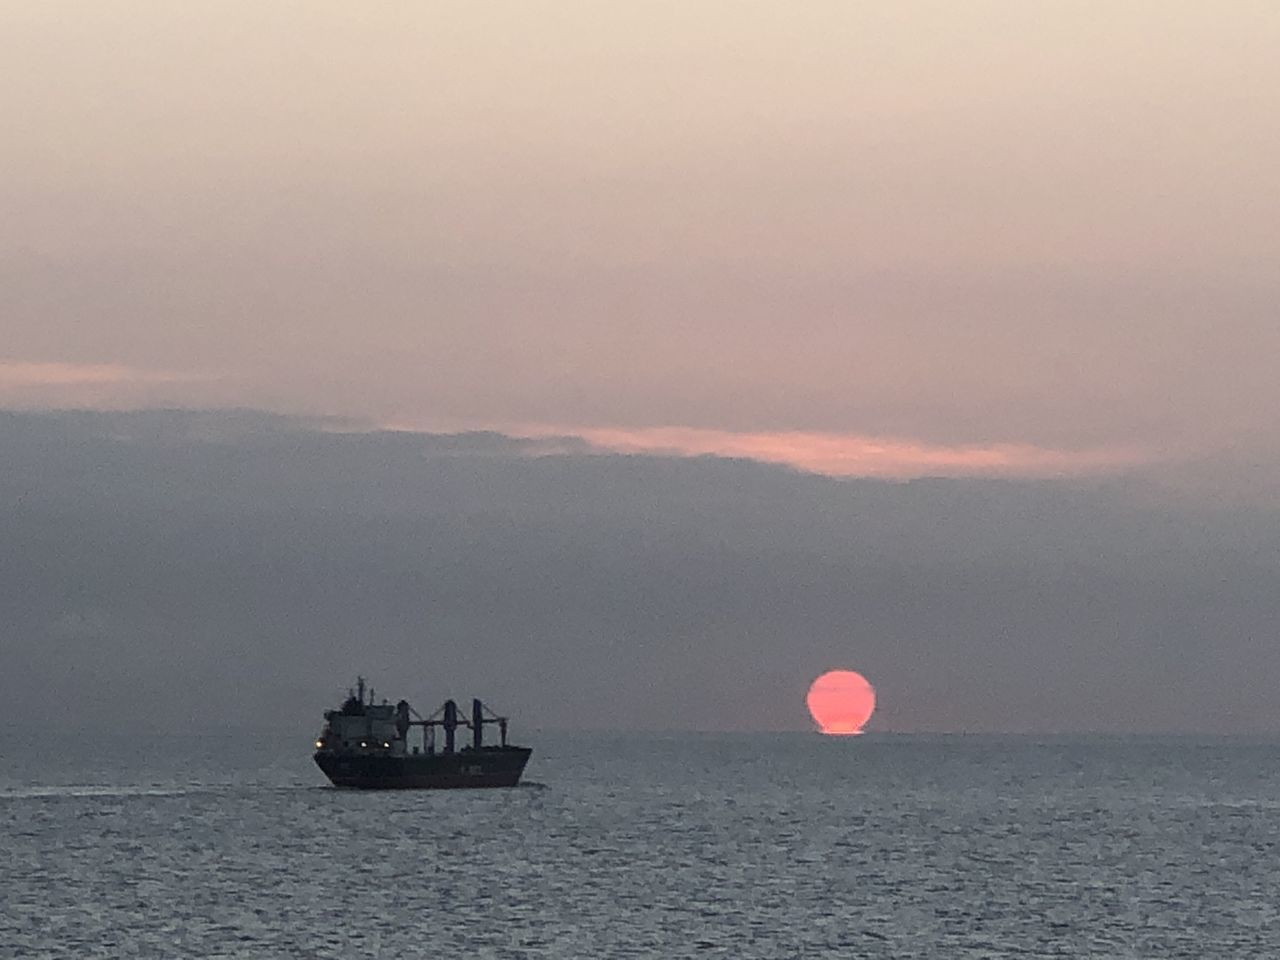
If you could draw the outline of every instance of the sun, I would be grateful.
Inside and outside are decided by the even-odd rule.
[[[848,670],[831,670],[816,678],[809,687],[806,702],[810,713],[822,733],[829,735],[855,735],[860,733],[875,709],[876,697],[874,688],[866,678],[859,673]]]

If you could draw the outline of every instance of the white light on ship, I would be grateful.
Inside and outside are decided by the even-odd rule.
[[[384,742],[383,745],[384,748],[388,748],[390,747],[390,743],[388,742]]]
[[[322,740],[316,740],[315,743],[316,748],[318,749],[322,748],[324,744]]]
[[[367,747],[367,742],[362,741],[360,745],[363,748]]]

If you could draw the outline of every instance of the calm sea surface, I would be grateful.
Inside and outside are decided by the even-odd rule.
[[[360,793],[330,789],[310,762],[308,739],[142,740],[135,743],[5,745],[0,785],[0,957],[346,958],[359,957],[1013,957],[1280,958],[1280,744],[1240,740],[867,737],[829,740],[813,735],[584,736],[543,734],[526,739],[536,748],[524,788],[502,791]]]

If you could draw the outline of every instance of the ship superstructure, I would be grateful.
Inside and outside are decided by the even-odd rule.
[[[517,785],[532,750],[507,743],[508,718],[492,714],[479,699],[473,700],[470,718],[462,717],[454,700],[448,700],[429,717],[422,717],[405,701],[376,703],[372,687],[367,693],[363,676],[338,709],[324,712],[325,725],[316,741],[315,762],[335,786],[378,789],[411,788],[504,787]],[[499,744],[490,746],[484,743],[485,726],[498,726]],[[459,746],[456,735],[459,727],[470,728],[469,743]],[[437,750],[436,729],[443,730],[444,742]]]

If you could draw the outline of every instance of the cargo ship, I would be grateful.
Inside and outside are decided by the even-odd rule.
[[[448,700],[431,716],[421,717],[406,701],[376,703],[372,687],[366,697],[365,679],[361,676],[339,709],[324,712],[325,725],[315,743],[314,761],[336,787],[371,789],[426,789],[516,787],[532,750],[507,743],[508,719],[495,715],[478,699],[473,700],[470,720],[461,715],[455,700]],[[484,743],[485,726],[498,726],[499,744]],[[469,744],[457,745],[457,728],[470,728]],[[443,744],[437,749],[436,730],[443,730]]]

